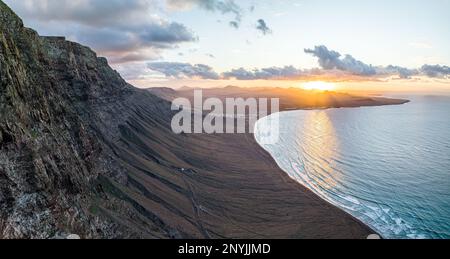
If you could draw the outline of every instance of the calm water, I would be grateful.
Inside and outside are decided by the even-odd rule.
[[[399,106],[393,106],[285,112],[280,114],[280,141],[275,145],[262,145],[288,174],[326,200],[345,210],[370,226],[386,238],[450,238],[450,97],[411,97],[412,103]],[[258,121],[255,134],[258,141],[262,130],[268,119]]]

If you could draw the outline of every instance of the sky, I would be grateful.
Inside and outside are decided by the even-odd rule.
[[[301,87],[311,81],[333,82],[333,85],[344,90],[370,90],[422,92],[450,92],[450,28],[450,0],[340,0],[109,0],[4,0],[8,5],[22,17],[26,26],[36,29],[42,35],[60,35],[89,46],[101,55],[107,57],[110,63],[129,82],[139,87],[219,87],[227,85]]]

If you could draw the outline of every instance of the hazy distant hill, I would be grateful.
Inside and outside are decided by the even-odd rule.
[[[248,88],[244,88],[232,86],[222,88],[202,89],[203,98],[216,97],[223,100],[227,98],[280,98],[280,110],[286,110],[316,108],[329,108],[350,107],[371,106],[404,104],[408,100],[393,99],[371,96],[360,96],[337,92],[321,91],[310,91],[299,88],[254,87]],[[193,102],[194,88],[185,88],[177,90],[169,88],[149,88],[150,92],[166,100],[172,100],[178,97],[184,97],[189,99]]]

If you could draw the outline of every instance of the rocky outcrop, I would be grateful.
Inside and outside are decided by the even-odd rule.
[[[138,90],[126,83],[117,72],[109,67],[106,59],[100,58],[90,49],[59,37],[41,37],[34,31],[24,27],[22,21],[0,0],[0,238],[55,238],[76,235],[82,238],[213,238],[366,237],[370,230],[346,214],[319,199],[293,181],[279,169],[269,155],[260,149],[251,135],[216,136],[212,135],[187,136],[173,134],[170,128],[171,112],[169,103],[145,91]]]

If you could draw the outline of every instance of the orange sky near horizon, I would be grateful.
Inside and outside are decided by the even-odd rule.
[[[324,82],[331,85],[332,89],[315,89],[318,90],[331,90],[339,92],[360,93],[372,94],[385,93],[418,94],[435,94],[450,95],[450,81],[426,78],[416,78],[407,80],[394,79],[373,81],[346,81],[338,82],[316,79],[307,81],[303,80],[298,81],[286,80],[251,80],[247,81],[239,80],[207,80],[185,79],[181,80],[169,79],[162,79],[159,81],[149,81],[144,79],[140,80],[132,80],[128,83],[140,88],[167,87],[177,89],[185,86],[199,88],[217,88],[229,86],[250,87],[280,87],[284,88],[295,87],[307,89],[311,89],[319,82]]]

